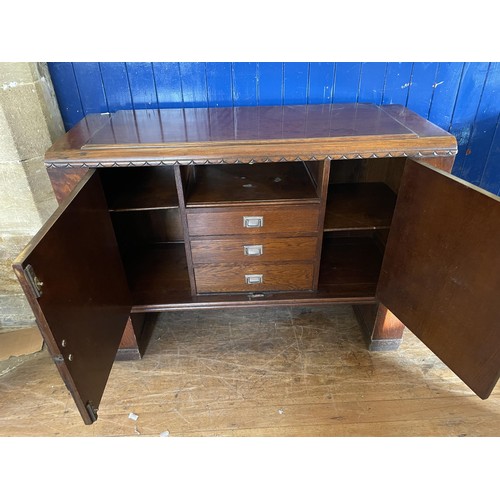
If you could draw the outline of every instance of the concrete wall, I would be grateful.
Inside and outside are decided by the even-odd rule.
[[[65,132],[46,63],[10,63],[0,63],[0,328],[24,327],[34,324],[34,319],[11,267],[12,261],[57,207],[48,176],[43,164],[43,155],[57,137]]]

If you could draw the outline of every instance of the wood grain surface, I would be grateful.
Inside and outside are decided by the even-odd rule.
[[[325,231],[340,231],[362,229],[374,229],[389,228],[396,201],[396,196],[388,186],[382,183],[372,182],[368,183],[360,183],[332,184],[329,188],[324,225]]]
[[[120,111],[110,116],[90,115],[69,135],[61,138],[46,152],[45,161],[52,166],[106,164],[112,165],[136,162],[142,165],[156,162],[205,163],[210,160],[217,163],[273,161],[321,159],[331,155],[334,159],[379,156],[412,156],[422,154],[429,156],[453,156],[457,149],[456,139],[450,134],[437,128],[426,120],[400,106],[393,107],[390,115],[383,107],[370,104],[330,104],[326,105],[312,105],[143,110]],[[405,125],[392,115],[404,112]]]
[[[203,166],[196,167],[194,182],[188,188],[186,199],[186,207],[201,207],[217,205],[226,205],[232,202],[241,204],[265,201],[297,201],[302,202],[311,201],[318,202],[319,198],[307,169],[302,162],[283,162],[274,164],[234,165],[214,165],[209,167]]]
[[[377,292],[377,298],[406,325],[481,397],[486,399],[500,377],[500,310],[496,299],[500,293],[498,248],[500,244],[500,207],[499,198],[439,170],[420,165],[410,160],[404,173],[394,217],[386,249]]]
[[[258,236],[244,237],[238,236],[234,238],[192,239],[191,246],[194,265],[206,263],[240,262],[250,264],[260,262],[283,262],[296,260],[301,261],[315,261],[317,237],[299,237],[285,238]],[[262,247],[262,255],[246,255],[243,247],[258,245]]]
[[[61,375],[72,395],[85,423],[93,423],[86,406],[90,403],[97,410],[130,313],[132,302],[104,194],[97,172],[89,172],[84,180],[47,221],[14,263],[15,272],[29,301],[45,341]],[[30,285],[26,270],[31,265],[41,285],[41,296],[37,297]]]
[[[309,290],[313,288],[313,281],[314,262],[257,263],[202,264],[194,267],[198,293],[272,291]],[[244,278],[248,275],[259,275],[263,278],[261,283],[248,284]]]
[[[292,206],[281,205],[273,206],[268,204],[263,206],[255,205],[246,207],[203,209],[187,209],[187,216],[188,227],[190,236],[246,235],[279,234],[287,234],[291,235],[300,233],[309,234],[316,234],[319,229],[319,209],[318,204],[312,205],[308,204],[304,205],[296,204]],[[243,217],[263,217],[263,227],[248,228],[243,226]]]
[[[84,149],[96,149],[130,144],[143,145],[158,145],[164,143],[193,143],[242,142],[278,140],[308,139],[317,137],[334,138],[349,136],[386,135],[398,136],[402,138],[416,138],[416,133],[373,104],[346,103],[334,105],[259,106],[253,107],[198,108],[147,110],[129,110],[119,111],[112,115],[106,127],[100,128],[85,144]]]
[[[70,396],[46,351],[19,359],[18,363],[0,362],[0,436],[158,436],[166,432],[173,436],[500,436],[500,387],[496,388],[488,400],[481,401],[435,356],[410,332],[406,330],[400,350],[393,352],[369,352],[351,308],[347,306],[323,306],[315,308],[266,308],[248,310],[170,312],[159,316],[145,357],[140,361],[114,363],[101,405],[99,419],[93,426],[84,426]],[[131,412],[139,416],[135,422],[128,417]]]
[[[133,167],[119,170],[110,168],[99,169],[99,171],[108,202],[109,209],[115,211],[125,211],[150,209],[173,208],[178,207],[179,203],[175,184],[173,167],[152,167],[148,168]]]

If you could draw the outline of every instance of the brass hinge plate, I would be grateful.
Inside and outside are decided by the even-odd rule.
[[[42,297],[42,290],[43,282],[40,281],[36,275],[32,266],[29,263],[24,270],[28,283],[29,283],[36,298]]]
[[[86,405],[86,409],[89,416],[92,422],[92,423],[96,421],[98,417],[97,412],[98,410],[91,401],[88,401]]]

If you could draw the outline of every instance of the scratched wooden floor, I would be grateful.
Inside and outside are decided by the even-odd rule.
[[[93,426],[85,426],[46,351],[0,363],[0,436],[157,436],[167,434],[171,436],[500,436],[500,384],[488,400],[481,401],[417,339],[408,331],[399,352],[369,353],[350,306],[315,308],[282,308],[168,313],[159,315],[147,353],[141,361],[115,363],[99,409],[99,419]],[[139,417],[135,421],[128,417],[131,412]]]

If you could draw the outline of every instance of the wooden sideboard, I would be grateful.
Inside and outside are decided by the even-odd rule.
[[[147,313],[185,309],[352,303],[372,351],[398,348],[405,324],[481,398],[489,396],[500,375],[500,309],[495,301],[500,293],[500,199],[449,174],[458,147],[454,137],[401,105],[339,104],[321,105],[119,111],[113,114],[89,115],[49,148],[45,162],[60,206],[14,263],[15,271],[30,302],[48,348],[86,424],[96,421],[97,411],[114,359],[139,359],[149,341],[143,327]]]

